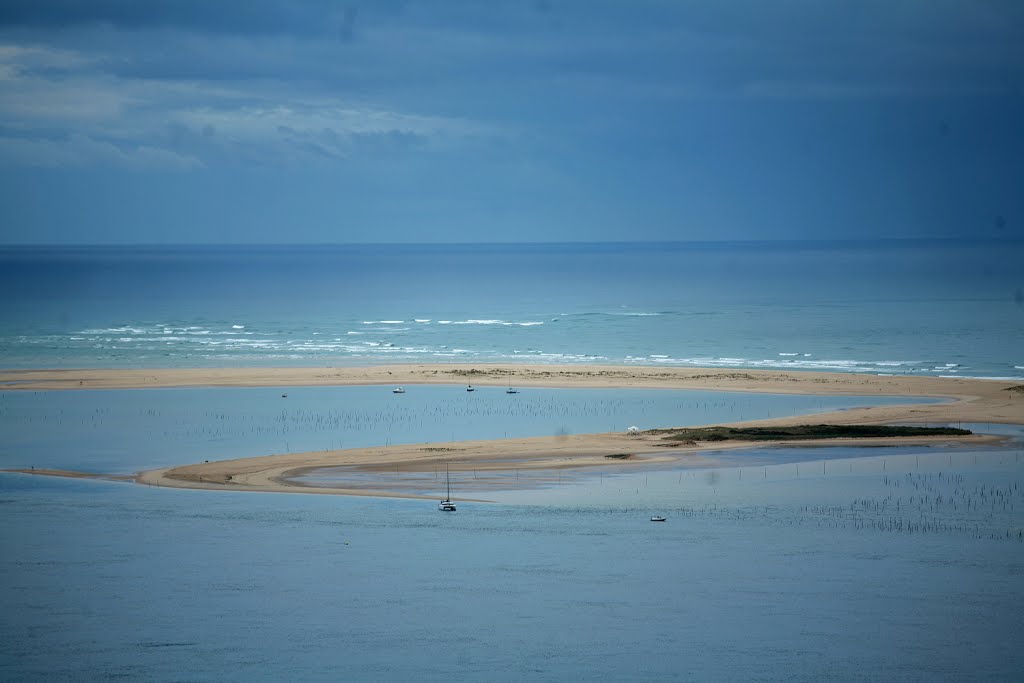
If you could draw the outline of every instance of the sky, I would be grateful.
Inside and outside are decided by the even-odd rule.
[[[1018,0],[730,0],[571,0],[403,1],[251,0],[241,3],[200,0],[6,0],[0,8],[0,244],[462,242],[1024,237],[1024,4]]]

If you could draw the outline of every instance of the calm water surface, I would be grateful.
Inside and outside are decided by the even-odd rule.
[[[0,578],[0,679],[53,680],[128,678],[152,680],[562,680],[574,678],[622,680],[1018,679],[1022,669],[1024,544],[1021,540],[1024,470],[1017,450],[914,454],[831,461],[826,473],[809,464],[797,477],[792,463],[708,472],[637,474],[513,504],[461,504],[457,514],[439,514],[433,502],[171,490],[107,483],[0,475]],[[669,516],[663,525],[646,520],[654,511]],[[909,526],[897,531],[886,523],[898,516]]]
[[[286,399],[279,388],[150,389],[42,392],[0,391],[0,467],[47,467],[106,473],[125,473],[198,461],[337,448],[380,446],[390,444],[622,431],[632,424],[644,428],[701,424],[820,412],[857,406],[927,402],[931,400],[890,397],[828,397],[661,390],[529,388],[510,396],[501,387],[481,387],[471,394],[460,386],[416,385],[402,395],[391,394],[391,387],[288,387]]]
[[[439,514],[433,501],[173,490],[124,484],[0,474],[0,679],[9,680],[537,680],[628,680],[1017,679],[1021,670],[1024,551],[1024,470],[1019,428],[1002,428],[1017,441],[994,449],[759,449],[733,455],[728,468],[629,470],[489,493],[494,503],[460,503],[457,514]],[[385,388],[291,389],[286,401],[274,389],[3,393],[5,464],[29,458],[52,466],[124,470],[195,459],[197,453],[246,451],[269,438],[265,424],[300,445],[346,433],[369,443],[442,429],[584,429],[606,420],[723,419],[737,412],[778,414],[837,406],[829,399],[663,391],[644,392],[535,390],[509,398],[498,389],[468,398],[460,387],[422,387],[396,398]],[[669,517],[665,524],[651,524],[652,513]],[[371,417],[390,415],[383,428]]]

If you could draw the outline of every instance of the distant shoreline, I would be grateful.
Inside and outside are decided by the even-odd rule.
[[[481,386],[502,386],[510,382],[523,386],[575,388],[659,388],[813,394],[920,396],[954,398],[964,394],[987,393],[982,387],[1009,388],[1022,382],[1010,379],[791,370],[594,364],[462,363],[432,363],[326,367],[308,366],[282,367],[110,368],[20,368],[0,369],[0,390],[33,390],[116,389],[190,387],[265,387],[412,384],[477,384]]]
[[[887,376],[816,372],[589,365],[423,364],[333,368],[268,368],[60,370],[0,370],[2,390],[23,391],[181,387],[270,387],[387,385],[414,387],[419,384],[471,384],[479,386],[602,388],[648,388],[788,394],[921,397],[949,399],[941,403],[864,407],[829,413],[743,422],[744,426],[779,426],[822,423],[849,425],[906,423],[913,424],[999,423],[1024,425],[1024,393],[1015,382],[954,378]],[[751,443],[733,442],[664,448],[657,436],[608,433],[552,437],[407,445],[285,454],[194,464],[142,472],[135,479],[141,484],[204,489],[411,497],[422,497],[389,490],[383,480],[379,489],[318,487],[293,481],[295,477],[321,468],[352,467],[367,473],[396,470],[427,471],[444,459],[454,471],[508,468],[511,459],[517,468],[548,470],[583,467],[633,468],[650,465],[701,461],[698,452],[751,447]],[[991,443],[994,439],[978,435],[966,437],[923,437],[839,440],[845,446],[947,443]],[[635,459],[619,460],[607,456],[624,453],[636,454]],[[835,439],[802,445],[835,445]]]

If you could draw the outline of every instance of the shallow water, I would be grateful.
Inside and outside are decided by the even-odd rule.
[[[1024,466],[1017,450],[910,453],[829,462],[826,474],[795,473],[793,463],[754,468],[719,470],[717,480],[670,471],[629,475],[604,482],[600,495],[583,494],[578,486],[508,494],[517,504],[461,504],[456,514],[439,513],[433,502],[170,490],[119,484],[0,475],[0,578],[0,678],[90,679],[124,677],[152,680],[442,680],[563,680],[570,677],[628,680],[1016,679],[1022,668],[1024,542],[1008,532],[1024,528]],[[932,522],[921,529],[873,526],[870,502],[898,495],[904,507],[923,487],[935,485],[939,472],[956,488],[1004,501],[1002,509],[907,511],[906,520]],[[646,519],[655,511],[669,516],[663,525]]]
[[[45,467],[104,473],[122,473],[193,462],[280,453],[412,443],[618,431],[635,424],[643,428],[710,423],[819,412],[863,405],[925,403],[935,400],[891,397],[827,397],[718,392],[623,389],[522,389],[520,394],[507,395],[501,387],[482,387],[470,394],[462,386],[416,385],[400,396],[383,386],[256,388],[152,389],[40,392],[0,391],[0,468]]]
[[[435,501],[180,490],[0,473],[0,680],[142,679],[147,680],[629,680],[1016,679],[1023,669],[1024,461],[1020,427],[995,427],[1015,440],[1000,448],[760,449],[716,455],[723,465],[699,471],[666,467],[588,473],[489,492],[494,503],[460,502],[457,514],[437,512]],[[267,437],[252,426],[281,414],[290,439],[322,440],[325,415],[372,415],[375,400],[410,434],[457,424],[535,429],[553,401],[561,406],[560,423],[582,428],[633,407],[647,415],[733,415],[754,395],[697,397],[687,392],[525,392],[513,412],[500,389],[468,399],[459,387],[417,387],[404,396],[365,386],[346,391],[266,390],[175,390],[2,394],[7,461],[26,451],[54,466],[134,469],[202,451],[247,450]],[[770,410],[817,410],[816,397],[762,397]],[[479,399],[481,404],[437,421],[430,406]],[[366,426],[362,439],[389,439],[387,430]],[[469,472],[453,477],[454,495],[468,483]],[[650,523],[651,514],[666,515],[666,523]]]

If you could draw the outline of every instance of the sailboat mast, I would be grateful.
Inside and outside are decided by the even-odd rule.
[[[450,500],[450,476],[448,468],[448,464],[446,462],[446,487],[447,491],[446,500]]]

